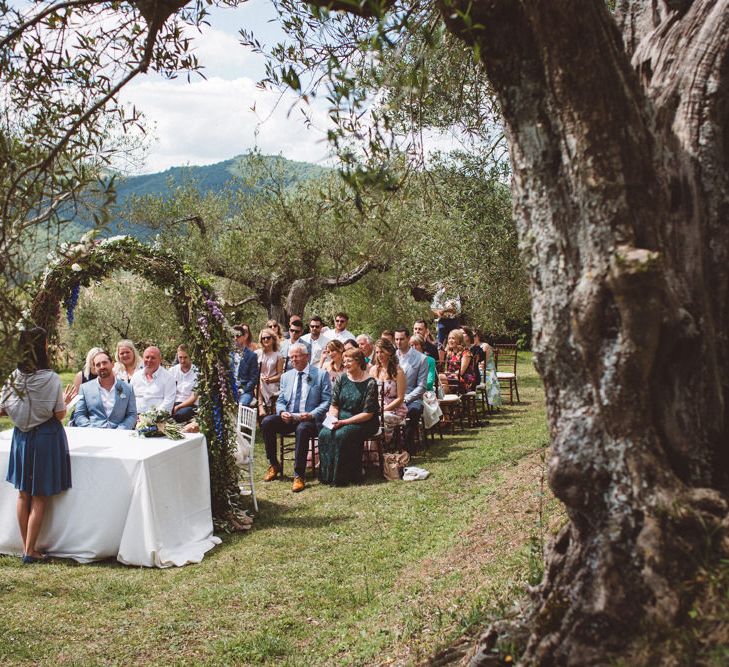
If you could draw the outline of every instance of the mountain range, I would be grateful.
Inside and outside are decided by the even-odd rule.
[[[292,185],[320,177],[332,169],[309,163],[289,160],[280,156],[241,155],[210,165],[173,167],[161,172],[128,177],[117,177],[115,183],[116,203],[112,209],[111,220],[105,235],[127,233],[143,238],[149,235],[149,230],[135,228],[120,218],[131,198],[153,195],[164,195],[179,186],[188,183],[195,183],[202,193],[223,189],[235,182],[239,188],[250,189],[245,180],[254,173],[253,161],[262,161],[267,170],[283,174],[284,183]],[[89,220],[78,219],[76,222],[85,230],[94,224]]]

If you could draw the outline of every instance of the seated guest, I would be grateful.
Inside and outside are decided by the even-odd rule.
[[[334,320],[335,326],[334,330],[329,332],[332,339],[337,340],[343,343],[350,339],[354,339],[355,337],[346,327],[348,323],[349,317],[345,312],[340,312],[335,315]]]
[[[477,383],[476,374],[473,365],[474,360],[470,350],[466,349],[463,332],[459,329],[454,329],[448,335],[445,353],[446,371],[440,375],[440,381],[444,387],[450,387],[452,391],[460,394],[475,390]]]
[[[374,364],[374,351],[373,342],[371,338],[368,334],[359,334],[356,340],[359,348],[365,356],[365,360],[368,365]]]
[[[288,340],[291,336],[290,335],[290,329],[293,323],[293,322],[298,321],[302,321],[303,323],[303,319],[302,316],[296,314],[292,314],[289,318],[289,331],[288,329],[285,333],[284,331],[284,338]],[[303,325],[302,328],[303,330]]]
[[[261,346],[257,352],[260,374],[258,404],[259,415],[265,415],[267,407],[271,401],[279,392],[279,382],[284,366],[284,361],[279,352],[279,340],[274,330],[266,328],[259,333],[259,341]]]
[[[74,412],[73,425],[77,427],[87,427],[117,429],[132,429],[136,426],[137,414],[135,395],[132,387],[126,382],[114,376],[111,357],[107,352],[102,351],[96,354],[92,362],[97,377],[92,381],[82,384],[79,393],[79,398]]]
[[[131,383],[136,399],[136,405],[138,414],[154,409],[164,410],[171,413],[174,404],[176,393],[176,383],[170,372],[161,366],[161,351],[155,346],[150,346],[143,351],[143,368],[140,372],[136,372],[132,378]]]
[[[405,448],[412,454],[414,450],[414,434],[418,426],[423,410],[422,397],[426,390],[428,367],[425,355],[410,347],[409,342],[409,337],[407,329],[395,329],[395,344],[397,348],[397,355],[400,366],[405,374],[407,382],[406,391],[404,399],[407,410],[408,421],[405,430]]]
[[[436,359],[429,355],[425,355],[428,366],[428,372],[426,384],[426,391],[433,391],[437,372],[436,365]],[[410,346],[419,352],[424,353],[424,341],[421,335],[415,334],[410,337]]]
[[[344,373],[343,358],[344,346],[339,340],[332,340],[327,345],[322,355],[320,367],[327,372],[332,385],[341,374]]]
[[[395,339],[395,335],[394,331],[387,329],[381,333],[381,334],[380,338],[385,339],[387,339],[394,344]]]
[[[177,347],[178,364],[171,367],[169,371],[176,383],[176,394],[171,414],[174,420],[181,424],[193,418],[197,411],[198,395],[195,390],[198,378],[198,369],[193,365],[186,345],[182,344]]]
[[[359,346],[356,340],[357,339],[352,338],[343,342],[345,351],[348,350],[359,349]]]
[[[322,483],[340,485],[361,481],[362,472],[362,461],[364,441],[375,434],[379,427],[378,413],[379,405],[376,380],[368,375],[363,353],[358,349],[345,351],[344,358],[346,373],[339,377],[333,388],[329,414],[334,420],[331,428],[322,428],[319,435],[320,479]]]
[[[310,345],[302,339],[304,327],[303,323],[300,319],[296,319],[291,322],[289,328],[289,337],[285,339],[281,342],[280,351],[281,356],[284,358],[284,370],[287,370],[291,365],[289,358],[289,351],[292,345],[297,343],[304,344],[307,348],[309,356],[311,352]]]
[[[480,331],[474,330],[474,344],[479,346],[482,350],[484,354],[483,361],[483,370],[481,382],[486,385],[486,392],[489,404],[493,407],[498,407],[502,405],[502,400],[500,392],[500,384],[496,374],[495,362],[493,348],[484,340]]]
[[[439,359],[438,351],[438,347],[435,341],[429,331],[427,324],[424,320],[420,319],[415,322],[413,328],[414,334],[421,336],[423,340],[423,347],[422,352],[436,361]]]
[[[255,351],[249,346],[242,346],[240,353],[240,359],[235,370],[238,393],[238,400],[240,405],[246,406],[250,406],[253,400],[260,375],[259,359]]]
[[[464,335],[464,348],[470,351],[473,358],[474,371],[476,375],[476,384],[480,383],[480,365],[485,359],[485,355],[483,350],[480,345],[475,344],[473,330],[469,327],[463,326],[461,329]]]
[[[281,467],[277,458],[277,434],[286,434],[295,433],[295,460],[294,467],[295,475],[292,487],[292,492],[301,492],[305,487],[304,479],[310,439],[316,436],[324,419],[331,397],[331,385],[327,374],[308,363],[308,349],[302,344],[298,343],[291,346],[290,355],[293,368],[281,376],[281,389],[276,404],[276,414],[265,417],[261,425],[267,458],[270,465],[264,478],[265,482],[272,481],[280,473]]]
[[[143,368],[142,358],[134,344],[131,340],[124,339],[119,341],[116,346],[115,358],[116,362],[113,367],[113,371],[116,378],[125,381],[129,383],[135,372]]]
[[[75,375],[73,383],[76,392],[78,392],[82,384],[93,380],[97,377],[94,371],[93,360],[97,353],[104,351],[98,347],[93,347],[87,353],[83,369]]]
[[[329,335],[323,331],[323,324],[322,319],[318,316],[314,316],[310,319],[309,328],[310,332],[301,337],[301,341],[310,345],[310,363],[319,366],[322,353],[327,344],[331,339]]]
[[[395,347],[391,342],[385,339],[379,339],[375,346],[375,363],[369,371],[370,376],[374,378],[382,388],[383,396],[383,419],[385,426],[386,441],[390,441],[395,426],[402,425],[407,415],[407,411],[404,401],[406,386],[406,378],[403,370],[399,366]]]

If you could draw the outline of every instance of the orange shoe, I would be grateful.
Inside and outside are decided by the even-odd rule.
[[[278,466],[274,465],[270,465],[266,473],[263,478],[263,482],[269,482],[274,480],[279,474],[280,470]]]
[[[305,490],[305,484],[304,480],[300,477],[296,476],[294,479],[292,486],[292,492],[296,493]]]

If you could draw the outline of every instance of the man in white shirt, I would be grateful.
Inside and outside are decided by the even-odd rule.
[[[295,319],[290,322],[289,329],[289,337],[283,340],[279,348],[279,353],[284,359],[284,371],[286,371],[291,367],[290,352],[291,347],[295,344],[304,344],[311,355],[310,344],[306,341],[304,341],[302,336],[304,328],[303,322],[299,319]]]
[[[143,351],[143,372],[136,372],[132,378],[131,384],[134,390],[138,415],[154,408],[171,413],[174,405],[176,390],[175,380],[169,372],[161,366],[161,353],[158,347],[150,346]]]
[[[317,316],[313,316],[310,321],[309,327],[310,333],[302,336],[301,341],[306,343],[311,347],[310,360],[311,364],[318,367],[321,359],[322,352],[331,339],[329,335],[323,332],[323,323],[321,317]]]
[[[198,399],[198,395],[195,391],[198,377],[198,369],[193,365],[186,345],[182,344],[177,348],[177,358],[179,363],[170,368],[170,373],[176,382],[176,392],[174,404],[171,412],[173,419],[179,423],[187,422],[195,416]]]
[[[355,335],[346,328],[348,323],[349,317],[345,312],[340,312],[335,315],[334,321],[335,325],[335,330],[328,332],[331,334],[332,338],[344,343],[348,340],[355,339]]]

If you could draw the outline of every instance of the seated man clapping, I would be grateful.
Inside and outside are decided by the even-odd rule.
[[[135,396],[133,389],[128,383],[115,377],[112,371],[112,361],[109,353],[101,351],[95,355],[92,362],[93,370],[97,377],[93,380],[82,384],[79,389],[79,398],[74,413],[73,424],[78,427],[84,427],[133,429],[136,423],[137,415]]]

